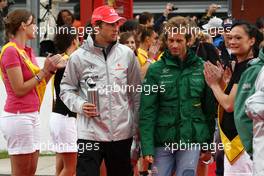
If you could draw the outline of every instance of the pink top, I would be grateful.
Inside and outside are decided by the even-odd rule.
[[[16,96],[9,82],[6,70],[15,67],[20,67],[23,75],[24,81],[31,79],[34,76],[23,61],[17,50],[13,47],[8,47],[5,51],[2,57],[1,63],[0,63],[2,74],[3,72],[3,79],[5,86],[7,94],[7,98],[6,103],[4,109],[7,112],[13,113],[17,113],[21,112],[21,113],[38,111],[40,103],[37,93],[34,88],[25,95],[21,97]],[[27,47],[24,48],[24,49],[32,62],[33,63],[37,65],[37,63],[34,55],[31,48]],[[18,48],[23,49],[23,47],[19,46],[14,39],[11,41],[17,44]]]

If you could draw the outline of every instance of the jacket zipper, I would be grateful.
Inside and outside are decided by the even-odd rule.
[[[109,96],[109,100],[110,114],[110,133],[112,141],[114,140],[113,133],[113,129],[112,118],[113,120],[112,115],[112,105],[111,100],[112,102],[111,94],[110,92]],[[104,49],[103,50],[102,49],[105,61],[106,69],[107,81],[107,85],[110,85],[109,71],[107,61],[107,55]]]
[[[179,101],[178,105],[177,109],[178,108],[179,115],[178,119],[179,117],[179,122],[181,122],[181,109],[182,111],[181,105],[182,107],[181,103],[180,84],[182,81],[181,82],[182,74],[182,70],[180,67],[180,75],[177,80],[176,83],[176,88],[178,89],[177,92]],[[181,140],[181,130],[179,130],[179,140]]]

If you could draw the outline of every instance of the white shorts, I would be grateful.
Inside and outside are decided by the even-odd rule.
[[[76,152],[78,151],[77,144],[77,135],[76,118],[72,117],[65,116],[57,113],[51,113],[50,121],[49,122],[50,132],[52,140],[52,146],[51,150],[55,152],[60,153]]]
[[[249,155],[244,151],[243,153],[237,161],[232,165],[231,165],[226,156],[225,154],[224,156],[224,176],[252,176],[253,174],[253,161],[251,160]]]
[[[32,153],[40,149],[40,129],[39,114],[38,112],[24,113],[18,113],[16,114],[3,111],[0,117],[0,128],[7,142],[7,148],[9,155],[27,154]]]

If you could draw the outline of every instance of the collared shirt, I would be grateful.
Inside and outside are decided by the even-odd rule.
[[[3,81],[5,85],[7,94],[7,98],[6,103],[4,109],[7,112],[13,113],[22,112],[20,113],[27,112],[33,112],[38,111],[39,105],[40,104],[38,96],[34,88],[25,95],[20,97],[16,96],[12,88],[9,80],[7,74],[6,70],[15,67],[19,67],[21,68],[24,81],[26,81],[32,78],[33,76],[31,72],[23,61],[22,58],[14,47],[8,47],[4,52],[0,64],[3,75]],[[33,64],[37,65],[37,62],[31,48],[30,48],[26,46],[24,47],[18,44],[16,40],[11,40],[11,41],[16,43],[18,47],[19,48],[24,50],[27,54],[27,55],[32,62]]]

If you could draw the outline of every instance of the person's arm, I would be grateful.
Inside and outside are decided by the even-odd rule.
[[[49,74],[49,70],[53,70],[56,69],[56,63],[50,60],[51,59],[46,59],[43,69],[37,74],[30,79],[26,81],[24,80],[22,70],[21,68],[19,56],[15,48],[9,47],[11,48],[6,49],[5,52],[2,57],[3,58],[2,62],[3,66],[6,70],[7,76],[13,91],[16,95],[16,96],[20,97],[25,95],[30,91],[35,88],[35,87],[41,80],[46,78]]]
[[[211,4],[208,8],[206,16],[210,17],[213,16],[213,15],[217,10],[218,9],[220,8],[220,5],[215,4]]]
[[[145,56],[139,54],[138,56],[138,60],[139,60],[141,66],[140,69],[141,80],[143,80],[150,65],[151,64],[155,62],[155,58],[157,53],[159,49],[159,44],[158,46],[152,45],[149,49],[148,53],[148,57],[146,60]]]
[[[149,60],[148,62],[147,62],[143,65],[141,66],[140,71],[140,75],[142,81],[145,77],[147,71],[151,63]]]
[[[61,82],[60,89],[61,87],[60,97],[61,99],[64,103],[69,109],[71,111],[79,114],[83,114],[84,113],[83,109],[84,105],[87,101],[82,97],[79,95],[79,91],[81,88],[79,84],[79,80],[80,81],[83,68],[83,66],[80,62],[80,60],[77,55],[72,55],[69,60],[65,69],[65,71],[62,79]],[[89,106],[87,105],[88,106],[84,109],[87,111],[89,110]]]
[[[162,27],[164,21],[167,21],[168,17],[168,15],[173,11],[172,7],[173,9],[173,4],[169,3],[168,2],[164,10],[163,15],[158,18],[155,22],[153,27],[154,29],[154,31],[158,33],[159,32],[161,27]]]
[[[256,85],[258,84],[262,86],[263,88],[264,75],[262,75],[262,79],[258,80],[258,75],[262,73],[260,71],[262,65],[255,65],[253,66],[249,66],[246,71],[245,70],[241,76],[238,86],[238,89],[235,101],[234,110],[234,114],[236,127],[238,132],[242,132],[243,137],[241,137],[241,140],[248,154],[252,154],[252,148],[253,130],[252,119],[250,115],[254,114],[256,118],[259,114],[254,110],[259,109],[255,107],[254,105],[252,113],[246,114],[247,110],[247,102],[253,94],[258,94],[257,91],[258,90]],[[245,82],[246,84],[250,83],[252,87],[245,89],[244,88]],[[254,101],[258,103],[263,101],[263,99],[260,95],[260,101]],[[260,103],[258,107],[263,107],[263,103]]]
[[[234,110],[234,104],[237,91],[238,86],[236,85],[238,84],[234,84],[229,95],[226,94],[225,95],[224,90],[222,90],[219,84],[215,84],[217,85],[212,85],[211,88],[212,89],[215,96],[215,97],[219,103],[225,110],[225,111],[229,112],[233,112]]]
[[[153,86],[158,86],[156,79],[153,72],[154,72],[152,65],[151,65],[148,70],[145,78],[143,82],[143,86],[142,88],[143,90],[141,94],[140,105],[140,109],[139,126],[141,141],[143,156],[147,156],[147,159],[153,159],[148,156],[154,156],[154,141],[155,123],[157,115],[158,109],[158,94],[160,94],[156,91],[153,91]]]
[[[221,67],[219,65],[218,67],[209,62],[205,62],[204,67],[204,73],[205,79],[208,85],[212,90],[219,104],[228,112],[233,112],[234,108],[234,104],[235,98],[237,91],[237,84],[234,84],[229,95],[225,94],[224,91],[221,86],[221,82],[223,77],[223,71]]]
[[[13,67],[6,70],[8,78],[9,81],[13,91],[14,91],[15,95],[19,97],[26,95],[29,92],[34,89],[39,82],[35,77],[32,78],[26,81],[24,81],[23,74],[20,66],[16,67]],[[39,71],[41,72],[36,75],[40,78],[44,78],[48,75],[45,74],[45,71]]]
[[[54,64],[55,65],[57,66],[52,69],[48,69],[46,74],[47,76],[45,78],[46,82],[49,82],[50,78],[56,73],[57,69],[65,68],[67,63],[68,62],[64,60],[60,54],[55,54],[57,55],[54,55],[51,57],[48,56],[45,61],[44,68],[47,60],[51,60]]]
[[[135,55],[131,51],[130,59],[130,63],[128,67],[128,73],[127,71],[128,81],[128,86],[133,86],[134,90],[133,88],[132,91],[128,92],[129,100],[132,102],[134,115],[133,119],[134,123],[134,134],[138,133],[138,120],[139,112],[140,96],[140,92],[137,92],[136,89],[139,86],[141,86],[140,71],[140,67],[137,59]]]
[[[153,27],[155,32],[159,32],[161,27],[162,27],[164,21],[166,21],[166,18],[168,17],[166,17],[163,15],[159,17],[155,22]]]

